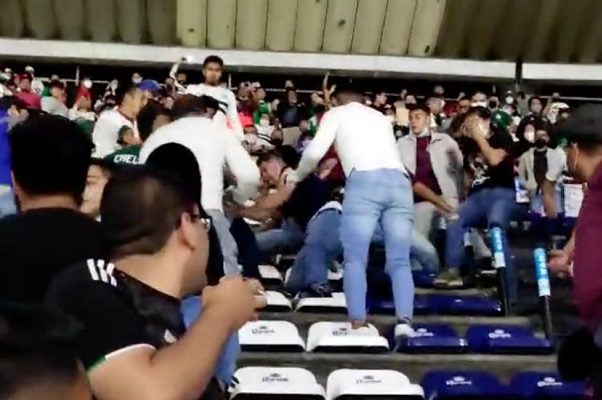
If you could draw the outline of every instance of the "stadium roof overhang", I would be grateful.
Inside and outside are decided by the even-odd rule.
[[[522,76],[529,80],[602,81],[602,68],[594,64],[602,58],[602,1],[597,0],[105,0],[3,0],[0,15],[0,58],[53,59],[66,61],[129,64],[169,64],[189,54],[195,64],[211,53],[221,54],[231,68],[246,70],[297,71],[302,72],[345,71],[351,75],[376,76],[396,75],[462,77],[481,79],[514,79],[516,71],[516,62],[523,59]]]

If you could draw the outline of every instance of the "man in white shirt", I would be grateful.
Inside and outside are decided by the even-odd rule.
[[[122,127],[126,126],[132,129],[136,138],[139,138],[136,122],[136,118],[143,105],[143,97],[142,92],[133,82],[126,82],[119,85],[116,90],[116,97],[117,107],[103,112],[96,123],[92,132],[92,136],[95,147],[94,157],[99,158],[103,158],[121,148],[119,134]]]
[[[205,80],[204,83],[186,86],[186,94],[192,94],[196,96],[201,96],[205,95],[213,98],[219,103],[221,112],[216,113],[214,120],[222,123],[233,131],[236,137],[242,141],[244,134],[243,128],[239,118],[236,99],[232,91],[219,85],[223,73],[224,63],[222,59],[214,54],[204,59],[202,72]]]
[[[412,186],[397,149],[391,123],[382,113],[363,105],[363,95],[350,87],[338,89],[335,99],[338,105],[324,115],[317,133],[304,152],[296,171],[290,173],[287,177],[291,182],[300,181],[313,171],[333,143],[347,178],[340,230],[340,237],[344,252],[344,290],[352,329],[366,329],[366,268],[369,246],[378,224],[382,228],[386,252],[386,270],[392,280],[395,308],[398,321],[395,331],[396,337],[413,335],[411,324],[413,313],[414,288],[409,257],[413,215],[413,205]]]
[[[211,217],[219,238],[224,258],[225,274],[230,275],[238,274],[237,246],[229,230],[230,224],[223,212],[224,180],[224,169],[226,165],[236,180],[236,187],[232,194],[235,202],[242,204],[256,194],[260,178],[259,170],[240,142],[232,135],[225,132],[226,128],[212,120],[206,113],[207,108],[203,99],[192,95],[185,95],[177,100],[172,111],[175,121],[156,130],[143,145],[139,158],[139,163],[145,163],[152,152],[165,144],[178,143],[191,150],[195,156],[199,165],[202,183],[201,194],[201,204]]]

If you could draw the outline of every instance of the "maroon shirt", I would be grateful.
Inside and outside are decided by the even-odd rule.
[[[18,99],[22,100],[27,106],[27,108],[37,109],[41,109],[41,97],[34,92],[32,91],[28,91],[30,92],[17,92],[15,95]]]
[[[418,137],[416,145],[416,171],[414,181],[419,182],[425,185],[437,195],[441,195],[441,190],[436,177],[434,173],[430,158],[430,154],[427,149],[432,137],[428,136],[426,137]],[[415,203],[421,202],[426,200],[419,196],[415,196]]]
[[[575,237],[574,266],[574,296],[583,319],[595,333],[602,319],[602,259],[598,250],[602,242],[602,162],[590,180],[582,204],[576,227]]]

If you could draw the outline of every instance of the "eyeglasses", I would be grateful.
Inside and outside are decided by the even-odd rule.
[[[207,232],[211,229],[212,223],[212,221],[210,217],[206,217],[201,215],[198,213],[189,213],[190,216],[193,221],[197,221],[198,220]]]

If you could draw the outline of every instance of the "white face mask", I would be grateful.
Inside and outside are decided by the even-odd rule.
[[[486,101],[473,101],[471,104],[472,107],[480,107],[487,108],[487,104],[488,105]]]
[[[119,84],[117,80],[114,80],[110,82],[109,87],[109,88],[113,90],[113,91],[116,90]]]
[[[269,127],[270,125],[270,120],[268,119],[261,119],[259,125],[263,127]]]
[[[514,99],[513,96],[506,96],[505,101],[506,104],[511,105],[514,103]]]
[[[91,89],[93,85],[92,81],[89,79],[84,79],[82,83],[83,87],[87,89]]]
[[[132,80],[134,84],[138,85],[142,82],[142,78],[140,77],[133,77]]]

